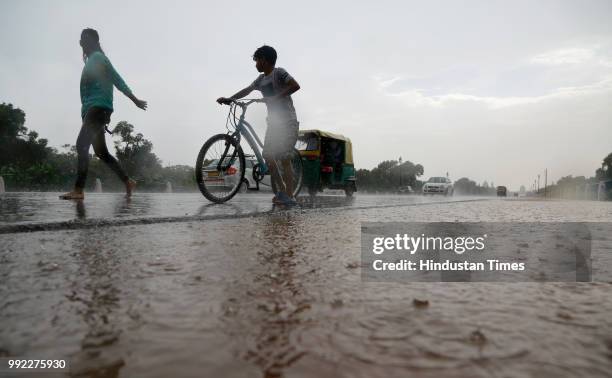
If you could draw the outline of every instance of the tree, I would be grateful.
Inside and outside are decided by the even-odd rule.
[[[409,161],[405,161],[400,165],[398,167],[398,172],[401,173],[402,180],[405,184],[413,187],[414,189],[418,177],[422,176],[424,173],[424,167],[420,164],[414,164]]]
[[[478,187],[477,183],[465,177],[463,177],[455,181],[454,186],[454,193],[462,195],[475,195],[479,194],[478,191]]]
[[[130,177],[134,178],[142,184],[147,185],[157,184],[159,185],[163,183],[161,162],[154,153],[152,153],[153,144],[140,133],[134,134],[134,126],[125,121],[121,121],[116,126],[113,133],[120,137],[120,141],[115,141],[115,147],[117,158]]]
[[[54,170],[46,159],[54,152],[51,148],[47,147],[48,139],[38,139],[38,132],[30,131],[25,127],[25,112],[11,104],[1,103],[0,108],[0,175],[4,176],[9,186],[19,188],[38,189],[54,181],[53,178]]]
[[[424,167],[420,164],[415,164],[406,160],[400,166],[396,160],[388,160],[380,163],[370,171],[366,169],[358,169],[356,173],[357,183],[358,187],[364,190],[379,191],[390,191],[395,192],[398,188],[399,184],[400,172],[402,179],[402,185],[409,185],[416,189],[420,182],[416,178],[424,174]]]
[[[2,103],[0,107],[0,173],[10,190],[66,190],[71,188],[76,177],[77,159],[76,147],[68,144],[62,146],[66,151],[59,152],[47,145],[47,139],[40,138],[38,133],[25,127],[26,115],[24,111],[10,104]],[[139,188],[158,190],[164,188],[166,181],[171,181],[175,187],[184,190],[194,190],[196,186],[192,167],[184,166],[161,167],[161,162],[152,151],[154,145],[140,133],[135,134],[133,125],[124,121],[118,123],[115,132],[119,139],[115,143],[116,156],[129,175],[139,181]],[[105,190],[124,190],[124,185],[102,161],[90,154],[91,157],[86,187],[93,187],[96,177],[101,179]]]
[[[38,133],[34,131],[29,131],[25,126],[25,112],[18,108],[14,108],[12,104],[1,103],[0,106],[0,166],[6,166],[10,165],[22,167],[30,166],[43,161],[51,151],[47,146],[47,139],[38,139]]]
[[[601,168],[597,169],[596,171],[596,175],[597,179],[602,180],[607,180],[612,179],[612,153],[610,153],[603,159],[602,163]]]
[[[194,168],[184,165],[175,165],[162,168],[162,175],[164,181],[169,181],[173,184],[174,190],[188,190],[195,187],[195,181]]]
[[[25,122],[25,112],[18,108],[14,108],[12,104],[1,103],[0,106],[0,140],[12,140],[27,133],[27,128],[24,126]]]
[[[495,187],[490,186],[485,180],[482,186],[478,185],[475,181],[473,181],[466,177],[462,177],[454,182],[454,190],[456,194],[467,195],[495,195],[496,191]]]

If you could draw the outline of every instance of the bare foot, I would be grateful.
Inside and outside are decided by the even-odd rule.
[[[83,200],[84,198],[84,193],[81,191],[72,191],[70,192],[69,192],[59,196],[59,199],[68,200]]]
[[[132,193],[134,190],[136,186],[136,181],[129,179],[127,183],[126,184],[126,196],[127,198],[131,197]]]

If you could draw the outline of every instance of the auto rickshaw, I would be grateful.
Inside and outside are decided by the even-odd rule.
[[[303,185],[307,188],[310,195],[314,195],[326,188],[344,190],[346,195],[350,197],[357,191],[356,182],[356,177],[352,153],[352,145],[350,139],[340,135],[318,130],[300,130],[296,147],[300,153],[303,165]]]

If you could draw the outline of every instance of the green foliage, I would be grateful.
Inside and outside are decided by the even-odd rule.
[[[608,180],[612,179],[612,153],[608,155],[603,159],[601,168],[597,169],[596,172],[596,178],[600,180]]]
[[[13,166],[18,170],[23,170],[37,163],[45,160],[52,151],[47,145],[48,141],[45,139],[38,139],[38,133],[34,131],[29,131],[25,126],[25,114],[20,108],[14,108],[12,104],[1,103],[0,106],[0,167]]]
[[[166,181],[170,181],[173,185],[174,190],[190,190],[195,187],[196,183],[195,179],[194,168],[189,166],[183,165],[175,165],[162,168],[162,176]]]
[[[144,186],[152,186],[165,184],[162,174],[161,162],[152,151],[153,145],[150,141],[144,138],[143,134],[139,133],[134,135],[134,126],[124,121],[120,121],[116,126],[113,133],[118,135],[121,140],[115,141],[115,145],[116,155],[119,162],[129,175]]]
[[[27,133],[27,128],[25,128],[25,112],[18,108],[14,108],[12,104],[1,103],[0,106],[0,140],[12,140]]]
[[[360,190],[370,191],[391,192],[397,191],[400,186],[411,186],[416,190],[421,187],[421,182],[416,179],[424,174],[424,167],[420,164],[415,164],[409,161],[404,161],[400,166],[397,160],[388,160],[380,163],[373,170],[361,169],[357,170],[356,174],[357,184]]]
[[[461,195],[496,195],[496,188],[493,186],[489,186],[489,184],[485,181],[482,186],[473,181],[465,177],[463,177],[454,182],[453,186],[454,190],[454,193]]]
[[[10,190],[66,190],[71,188],[76,178],[77,158],[75,147],[70,145],[62,146],[67,151],[61,152],[47,146],[48,140],[40,137],[38,133],[25,127],[26,116],[24,111],[11,105],[3,102],[0,106],[0,173]],[[117,158],[129,175],[137,180],[141,190],[163,190],[168,180],[176,190],[196,190],[193,167],[181,165],[162,167],[161,162],[153,152],[153,144],[140,133],[135,133],[133,125],[123,121],[117,124],[114,131],[117,138],[114,143]],[[372,170],[360,169],[356,172],[359,189],[367,191],[395,192],[401,186],[411,185],[418,192],[423,183],[417,179],[425,173],[422,165],[406,161],[400,165],[395,159],[382,162]],[[602,160],[601,168],[597,169],[595,177],[590,178],[565,176],[549,188],[551,196],[565,196],[602,181],[612,180],[612,152]],[[123,190],[123,184],[107,166],[93,155],[90,160],[89,171],[86,187],[93,188],[96,177],[102,179],[104,190]],[[495,194],[495,187],[492,182],[490,186],[485,182],[482,186],[464,177],[454,182],[454,189],[456,194],[488,195]]]
[[[588,178],[581,176],[574,177],[570,175],[561,178],[553,185],[549,185],[546,189],[546,195],[552,197],[576,199],[580,199],[597,194],[597,189],[600,179],[594,177]],[[544,189],[540,188],[540,195],[544,195]]]
[[[77,155],[75,146],[63,145],[65,151],[61,152],[47,146],[47,140],[39,138],[38,132],[25,128],[26,113],[10,104],[1,103],[0,108],[0,174],[4,179],[9,190],[47,190],[62,191],[71,189],[75,181],[77,172]],[[134,133],[134,126],[122,120],[116,125],[115,134],[118,138],[115,142],[116,157],[129,176],[137,180],[139,190],[164,190],[167,181],[170,181],[175,189],[185,191],[196,190],[193,167],[185,166],[162,167],[160,161],[153,152],[153,144],[140,133]],[[96,157],[90,155],[90,162],[86,188],[94,188],[96,177],[102,181],[104,190],[124,190],[124,185],[106,165]]]

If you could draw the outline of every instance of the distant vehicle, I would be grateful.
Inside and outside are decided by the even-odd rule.
[[[411,186],[403,186],[399,188],[398,191],[399,194],[414,194],[415,192]]]
[[[504,186],[498,186],[497,189],[497,196],[500,197],[506,197],[507,195],[507,188]]]
[[[440,194],[448,196],[452,196],[454,191],[454,187],[449,178],[445,177],[431,177],[423,186],[423,195],[432,194],[430,195]]]

